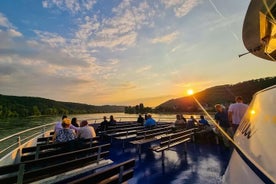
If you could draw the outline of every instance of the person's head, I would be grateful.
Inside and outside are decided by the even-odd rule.
[[[202,115],[200,115],[200,119],[204,119],[204,116]]]
[[[63,115],[62,118],[62,120],[68,117],[66,116],[68,115]]]
[[[152,118],[152,115],[148,113],[147,116],[147,118]]]
[[[87,120],[83,120],[82,122],[81,120],[80,127],[88,126],[86,125],[88,125],[88,121]]]
[[[110,117],[110,120],[113,120],[114,118],[112,114]]]
[[[221,112],[223,110],[223,106],[221,104],[217,104],[216,103],[215,108],[217,112]]]
[[[108,118],[105,116],[103,116],[103,119],[106,120]]]
[[[71,124],[75,126],[76,127],[78,127],[79,126],[77,122],[77,118],[75,117],[73,117],[71,121]]]
[[[235,101],[239,103],[243,102],[243,98],[241,96],[237,96],[235,99]]]
[[[178,120],[182,118],[181,117],[178,113],[176,116],[177,121]]]
[[[71,123],[71,120],[68,118],[64,118],[62,121],[62,127],[65,128],[69,128]]]

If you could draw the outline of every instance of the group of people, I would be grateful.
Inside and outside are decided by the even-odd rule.
[[[114,118],[114,116],[112,115],[110,115],[109,121],[108,121],[106,116],[103,117],[103,121],[101,123],[97,128],[97,132],[102,131],[103,131],[107,130],[109,126],[115,126],[117,122]]]
[[[203,115],[201,115],[199,120],[196,120],[193,115],[187,120],[182,114],[178,114],[177,113],[176,118],[174,125],[176,129],[189,129],[193,128],[198,125],[199,128],[201,129],[205,129],[206,127],[210,127],[210,126],[209,122],[205,119]]]
[[[79,139],[86,139],[96,137],[96,135],[95,131],[93,127],[88,125],[88,121],[86,120],[81,121],[79,126],[77,119],[78,118],[72,118],[71,120],[65,115],[63,115],[61,121],[56,123],[54,130],[53,141],[57,143],[62,142],[66,142],[74,140],[78,138]]]
[[[237,96],[235,99],[235,103],[231,104],[228,109],[228,111],[223,105],[219,104],[217,104],[216,103],[215,108],[217,112],[215,114],[215,119],[220,128],[225,132],[232,138],[238,127],[248,107],[248,105],[243,103],[243,99],[241,96]],[[229,140],[224,136],[223,137],[223,141],[225,146],[228,147],[230,146]]]
[[[157,124],[156,120],[154,119],[153,119],[152,115],[148,113],[147,115],[146,113],[144,119],[140,113],[137,119],[137,123],[141,124],[140,125],[145,127],[146,128],[152,128],[156,126]]]

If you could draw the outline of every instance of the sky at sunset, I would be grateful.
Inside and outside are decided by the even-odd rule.
[[[186,90],[192,88],[197,92],[217,85],[232,84],[253,79],[275,76],[276,72],[276,64],[270,61],[266,61],[249,54],[239,58],[238,55],[247,51],[243,45],[242,38],[242,24],[250,0],[104,0],[1,0],[0,5],[0,94],[7,95],[40,97],[60,101],[83,103],[94,105],[135,105],[143,102],[145,106],[153,107],[170,99],[186,96]]]

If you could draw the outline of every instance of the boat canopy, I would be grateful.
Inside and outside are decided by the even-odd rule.
[[[276,19],[275,21],[276,13],[276,0],[252,0],[248,8],[245,18],[243,26],[243,41],[245,46],[248,51],[256,56],[264,59],[274,61],[275,63],[276,57]],[[244,54],[240,55],[241,56]]]

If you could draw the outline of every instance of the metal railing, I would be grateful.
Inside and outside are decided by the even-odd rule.
[[[55,123],[51,123],[47,124],[31,128],[19,132],[6,137],[2,139],[0,139],[0,159],[6,154],[10,152],[18,147],[23,144],[27,142],[33,138],[49,130],[53,129],[53,127]]]

